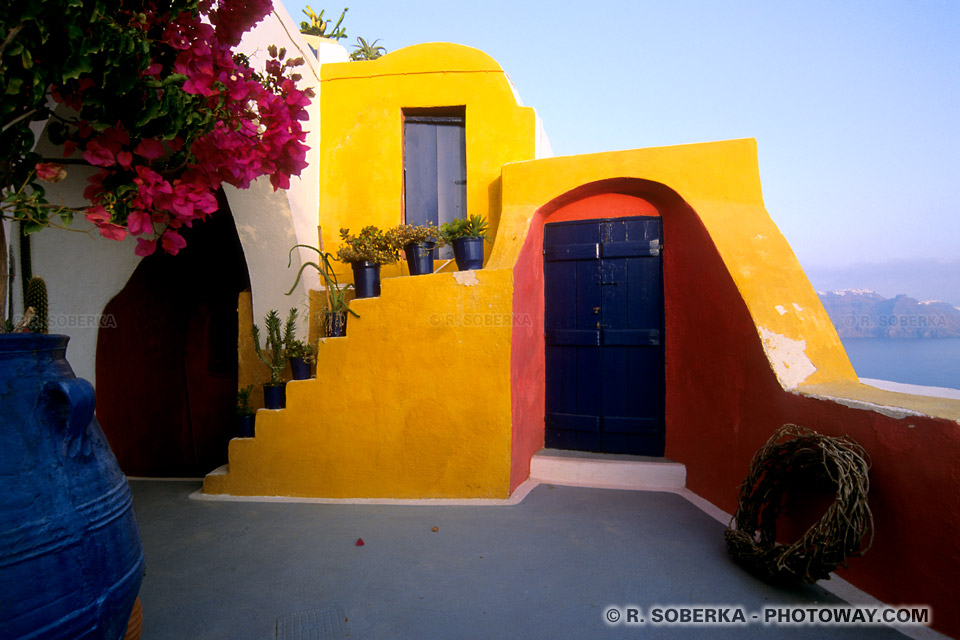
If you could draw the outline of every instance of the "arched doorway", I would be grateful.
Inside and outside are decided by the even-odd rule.
[[[237,386],[237,301],[239,292],[250,288],[249,274],[232,215],[221,192],[219,212],[183,231],[188,246],[173,257],[159,252],[142,260],[122,291],[107,304],[98,337],[96,367],[98,418],[124,472],[129,475],[163,477],[199,477],[226,462]]]

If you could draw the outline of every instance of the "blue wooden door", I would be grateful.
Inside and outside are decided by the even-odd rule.
[[[635,217],[546,224],[544,235],[544,262],[546,375],[545,440],[548,448],[659,456],[664,454],[664,377],[662,269],[660,256],[662,243],[661,219],[657,217]]]

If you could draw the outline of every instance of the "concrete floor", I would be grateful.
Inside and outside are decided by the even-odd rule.
[[[267,640],[302,637],[278,630],[277,620],[298,612],[341,608],[340,632],[305,634],[303,638],[405,639],[506,638],[722,638],[779,637],[802,638],[902,638],[890,627],[767,626],[751,619],[746,626],[606,625],[603,615],[611,607],[637,606],[648,616],[655,606],[739,607],[762,616],[763,606],[843,603],[820,587],[773,588],[743,572],[725,553],[722,525],[677,494],[539,485],[519,504],[511,506],[405,506],[197,501],[189,498],[200,482],[130,480],[148,566],[140,594],[144,613],[143,640]]]

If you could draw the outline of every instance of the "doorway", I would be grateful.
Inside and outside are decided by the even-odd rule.
[[[227,462],[227,445],[232,433],[238,374],[238,293],[250,287],[248,271],[234,222],[221,192],[219,211],[188,229],[180,229],[188,245],[175,256],[159,253],[143,258],[123,290],[104,308],[105,321],[99,331],[96,361],[97,417],[126,475],[154,477],[199,477]]]
[[[660,217],[636,217],[552,223],[544,226],[545,431],[545,446],[549,448],[655,456],[664,455],[664,350],[663,345],[662,222]]]

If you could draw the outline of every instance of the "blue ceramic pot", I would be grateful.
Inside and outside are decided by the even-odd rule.
[[[347,317],[347,311],[339,311],[337,312],[326,312],[325,317],[325,333],[326,337],[342,337],[346,335]]]
[[[298,357],[291,357],[289,359],[291,370],[291,375],[294,380],[306,380],[311,378],[311,366],[304,358]]]
[[[380,296],[381,291],[380,264],[372,262],[365,261],[352,263],[354,278],[355,297],[359,299]]]
[[[430,241],[419,243],[410,243],[405,246],[404,250],[409,269],[410,275],[423,275],[433,273],[434,255],[434,249],[437,243]]]
[[[459,270],[468,270],[481,269],[483,265],[484,253],[484,239],[479,237],[464,237],[453,240],[453,247],[455,260]]]
[[[255,415],[241,415],[236,418],[237,430],[237,437],[246,438],[250,438],[255,437]]]
[[[67,336],[31,334],[1,334],[0,343],[0,493],[0,638],[117,640],[123,636],[143,575],[144,557],[128,485],[94,415],[95,397],[91,384],[75,376],[65,358]]]
[[[264,404],[266,409],[276,410],[285,408],[285,384],[281,383],[276,385],[272,384],[263,384]]]

